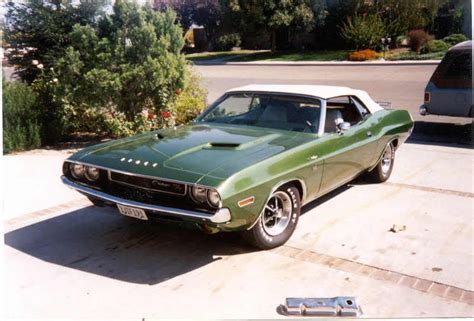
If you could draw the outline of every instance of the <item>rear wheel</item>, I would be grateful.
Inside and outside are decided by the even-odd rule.
[[[390,176],[393,169],[395,154],[395,149],[392,143],[389,143],[386,147],[382,156],[382,157],[377,165],[373,170],[368,173],[368,176],[370,180],[376,183],[381,183],[387,181]]]
[[[243,232],[243,237],[252,245],[264,250],[277,247],[285,243],[292,235],[296,227],[300,213],[300,195],[298,189],[291,185],[287,185],[276,190],[270,197],[260,217],[255,225],[249,230]]]

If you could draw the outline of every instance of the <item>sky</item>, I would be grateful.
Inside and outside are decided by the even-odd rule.
[[[4,18],[7,12],[6,8],[6,4],[7,2],[24,3],[28,1],[26,0],[8,0],[10,1],[4,0],[0,0],[0,21],[4,22]],[[152,2],[152,0],[132,0],[142,5],[143,5],[149,2]],[[74,4],[79,4],[81,0],[72,0],[73,5]],[[101,1],[107,1],[111,3],[111,5],[116,1],[114,0],[98,0]],[[106,9],[106,13],[110,11]],[[85,0],[88,1],[95,1],[93,0]]]

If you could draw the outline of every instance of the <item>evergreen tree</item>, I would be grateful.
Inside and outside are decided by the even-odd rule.
[[[19,2],[8,2],[5,29],[5,40],[8,44],[10,49],[6,54],[10,62],[15,68],[20,78],[28,83],[33,82],[42,70],[37,68],[38,63],[49,69],[57,59],[63,56],[65,49],[70,43],[69,35],[74,25],[94,25],[99,16],[103,13],[102,8],[106,2],[82,0],[75,4],[70,0],[29,0],[25,3]],[[32,62],[38,62],[35,66]]]

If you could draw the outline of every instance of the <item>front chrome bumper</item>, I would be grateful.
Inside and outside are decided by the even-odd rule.
[[[165,213],[173,216],[198,220],[205,222],[220,224],[230,221],[231,217],[229,209],[225,208],[221,208],[214,214],[208,214],[200,212],[155,205],[147,204],[143,203],[116,197],[94,189],[75,183],[64,176],[61,176],[61,179],[64,184],[70,188],[74,189],[83,194],[105,201],[105,202],[138,208],[149,211]]]

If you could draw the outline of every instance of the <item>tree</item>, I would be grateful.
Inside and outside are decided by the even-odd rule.
[[[376,49],[380,44],[382,39],[385,35],[385,29],[384,24],[380,17],[376,15],[357,15],[347,19],[347,22],[341,27],[341,34],[346,41],[357,49]]]
[[[219,29],[222,29],[226,21],[225,17],[228,7],[228,0],[154,0],[154,8],[160,11],[165,11],[170,9],[176,12],[180,23],[184,30],[188,30],[193,23],[204,27],[208,39],[212,39],[216,37]]]
[[[310,0],[231,0],[229,5],[232,11],[239,15],[242,29],[265,30],[271,34],[271,48],[272,52],[276,52],[276,44],[277,32],[283,29],[287,28],[305,31],[310,31],[313,29],[315,22]]]
[[[177,91],[181,90],[186,74],[186,63],[181,51],[184,44],[181,27],[176,24],[176,15],[173,11],[157,12],[148,7],[141,7],[135,3],[121,0],[115,0],[112,14],[101,18],[96,26],[76,24],[68,36],[71,44],[64,50],[63,56],[56,61],[52,69],[45,70],[33,84],[35,90],[48,94],[49,103],[58,106],[56,114],[56,128],[61,128],[63,133],[79,129],[69,125],[82,125],[78,119],[87,112],[104,108],[113,113],[123,113],[127,122],[138,129],[140,122],[136,116],[148,110],[158,115],[161,110],[170,108],[175,100]],[[69,120],[61,124],[61,120]]]
[[[178,20],[184,31],[186,31],[190,28],[194,21],[193,20],[194,12],[196,8],[195,4],[196,0],[154,0],[153,5],[154,8],[159,11],[163,11],[172,10],[176,12]]]
[[[471,12],[472,2],[469,0],[450,0],[440,7],[434,20],[433,27],[430,31],[435,34],[437,38],[442,38],[451,34],[464,33],[468,38],[472,37],[472,21]]]
[[[41,70],[31,63],[36,60],[45,67],[49,67],[58,59],[63,56],[65,49],[70,42],[69,35],[74,25],[93,25],[99,16],[103,13],[101,9],[105,2],[81,0],[78,4],[73,4],[72,0],[65,1],[59,0],[29,0],[25,3],[17,2],[8,2],[5,29],[5,38],[11,50],[6,53],[10,63],[14,65],[19,77],[30,84],[39,74]]]
[[[318,43],[323,44],[323,49],[334,48],[340,48],[345,47],[346,41],[342,38],[340,30],[342,24],[346,22],[348,17],[351,17],[358,14],[362,14],[362,10],[364,6],[363,0],[320,0],[323,1],[319,6],[319,12],[320,20],[317,24],[316,40]]]
[[[438,10],[447,0],[375,0],[371,8],[371,12],[381,17],[385,24],[388,35],[395,39],[397,36],[405,34],[410,30],[417,29],[423,29],[431,25],[433,22]]]

